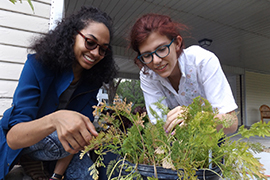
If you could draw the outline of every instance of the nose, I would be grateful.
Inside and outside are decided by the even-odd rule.
[[[154,65],[159,66],[162,61],[162,58],[158,57],[154,52],[153,57],[153,61]]]
[[[101,47],[98,46],[94,49],[90,50],[90,53],[96,57],[100,56],[99,55],[99,48]]]

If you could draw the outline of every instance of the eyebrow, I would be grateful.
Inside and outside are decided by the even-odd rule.
[[[90,36],[98,42],[98,40],[95,36],[91,34],[86,34],[89,36]],[[109,43],[104,43],[106,44],[102,44],[102,46],[109,46]]]

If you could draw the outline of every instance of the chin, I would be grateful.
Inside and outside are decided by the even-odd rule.
[[[92,68],[94,66],[88,66],[83,69],[88,70]]]
[[[166,73],[158,73],[160,77],[161,76],[163,78],[168,78],[170,76]]]

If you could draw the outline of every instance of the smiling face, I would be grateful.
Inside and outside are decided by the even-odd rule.
[[[89,25],[80,31],[86,38],[89,38],[94,40],[99,44],[96,48],[92,50],[88,50],[85,46],[85,38],[84,38],[79,34],[76,35],[74,47],[73,48],[74,52],[77,62],[75,66],[73,67],[74,75],[83,71],[83,69],[90,69],[105,57],[101,55],[100,56],[99,49],[102,45],[107,46],[110,42],[110,34],[108,28],[102,23],[94,22],[90,22]]]
[[[165,78],[169,78],[172,76],[179,76],[180,78],[180,72],[178,64],[177,55],[177,51],[179,51],[182,40],[181,36],[177,36],[176,38],[169,48],[170,48],[170,52],[169,55],[163,58],[158,57],[156,54],[153,54],[153,60],[151,63],[147,64],[147,66],[162,77]],[[158,32],[152,32],[144,42],[140,45],[139,46],[139,50],[141,54],[154,51],[159,47],[163,45],[167,45],[170,44],[171,40],[167,38],[167,36],[159,34]]]

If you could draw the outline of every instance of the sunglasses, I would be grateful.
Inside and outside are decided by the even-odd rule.
[[[89,50],[93,50],[97,48],[99,45],[99,55],[101,56],[105,56],[108,50],[110,50],[108,46],[98,44],[98,42],[94,39],[85,37],[80,31],[76,31],[85,39],[85,48]]]

